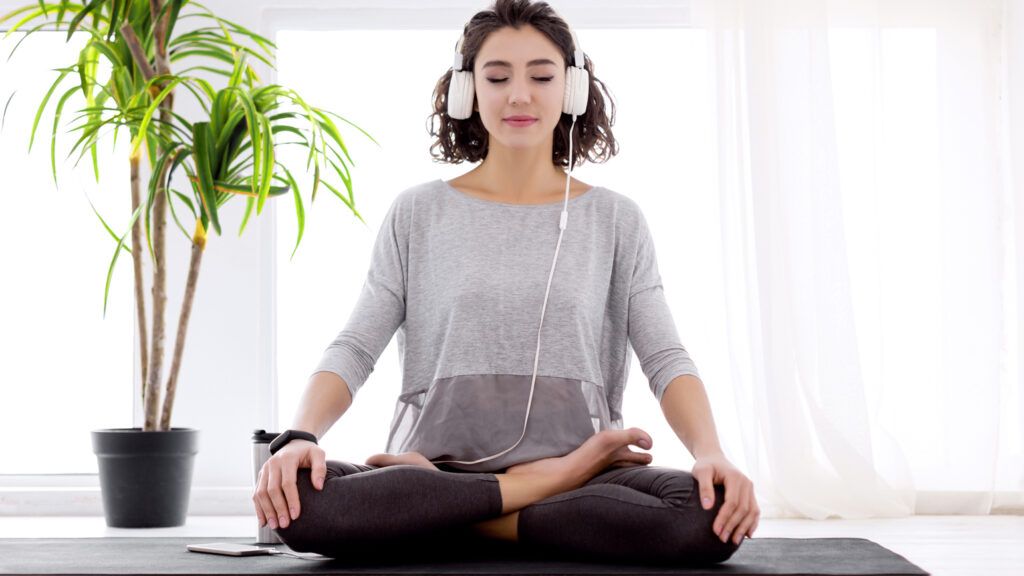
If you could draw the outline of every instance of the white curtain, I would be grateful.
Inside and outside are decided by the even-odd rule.
[[[1021,510],[1024,503],[1024,399],[1019,368],[1024,301],[1018,288],[1024,280],[1024,139],[1022,3],[1016,0],[693,0],[694,25],[708,29],[715,95],[729,349],[746,467],[766,516],[825,518],[887,517],[914,514],[980,514]]]

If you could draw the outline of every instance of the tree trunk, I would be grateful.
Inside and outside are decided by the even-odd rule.
[[[142,220],[141,216],[133,223],[131,239],[134,280],[134,287],[140,346],[141,382],[142,402],[145,406],[148,359],[148,343],[143,280],[142,257],[144,247],[142,240]],[[141,202],[139,189],[140,185],[139,168],[140,158],[138,154],[130,157],[132,214],[137,210]]]
[[[151,390],[146,400],[145,422],[144,430],[169,430],[169,428],[158,427],[159,386],[161,378],[165,332],[164,313],[166,306],[166,262],[165,247],[167,207],[167,199],[165,187],[166,176],[162,173],[156,187],[153,207],[154,215],[154,234],[153,247],[154,251],[153,312],[152,350],[147,385]],[[151,15],[154,26],[156,75],[170,74],[169,63],[166,52],[166,32],[170,14],[168,10],[157,22],[162,6],[161,0],[150,0]],[[167,130],[167,126],[173,119],[171,113],[175,93],[171,91],[160,105],[161,131]],[[159,146],[157,155],[162,155],[165,151]]]
[[[164,181],[165,183],[170,166],[169,161],[158,176],[153,207],[154,216],[153,235],[153,254],[154,263],[152,292],[153,300],[153,324],[150,362],[146,386],[144,431],[163,430],[159,428],[157,419],[162,389],[160,385],[164,347],[165,329],[164,313],[166,306],[166,258],[164,250],[167,207]],[[165,102],[172,97],[170,93]],[[165,116],[162,109],[161,117]]]
[[[206,241],[206,234],[201,217],[196,219],[196,227],[193,239],[190,264],[179,321],[172,361],[161,418],[161,429],[169,429],[172,410],[176,392],[177,377],[185,344],[186,335],[199,272]]]

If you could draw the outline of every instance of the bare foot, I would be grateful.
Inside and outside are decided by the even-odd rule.
[[[652,448],[652,440],[648,433],[638,428],[635,427],[623,430],[611,429],[601,431],[591,436],[578,448],[565,456],[548,458],[515,465],[508,468],[505,474],[535,474],[558,478],[564,481],[564,490],[571,490],[582,486],[588,481],[609,466],[617,467],[648,464],[651,460],[650,454],[630,450],[629,445],[636,445],[644,449]]]
[[[409,465],[413,465],[435,470],[439,470],[439,468],[423,455],[414,451],[412,452],[406,452],[399,455],[394,455],[383,453],[373,455],[366,460],[365,464],[381,467],[404,464]]]

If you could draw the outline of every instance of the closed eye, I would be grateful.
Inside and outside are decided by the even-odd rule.
[[[503,78],[499,79],[488,78],[488,81],[492,83],[501,83],[507,80],[507,78]],[[533,78],[536,80],[543,82],[549,82],[554,78],[553,77]]]

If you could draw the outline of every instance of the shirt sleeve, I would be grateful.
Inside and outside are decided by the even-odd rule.
[[[360,295],[344,328],[325,350],[313,374],[323,371],[335,373],[345,381],[353,399],[374,368],[377,360],[405,319],[406,282],[408,247],[408,224],[399,203],[400,198],[393,202],[381,225],[373,248],[368,272]]]
[[[641,213],[639,220],[639,240],[629,294],[628,319],[628,337],[652,391],[659,404],[669,384],[680,375],[689,374],[699,377],[697,368],[680,340],[672,315],[665,298],[662,282],[658,269],[656,253],[652,237],[645,218]]]

